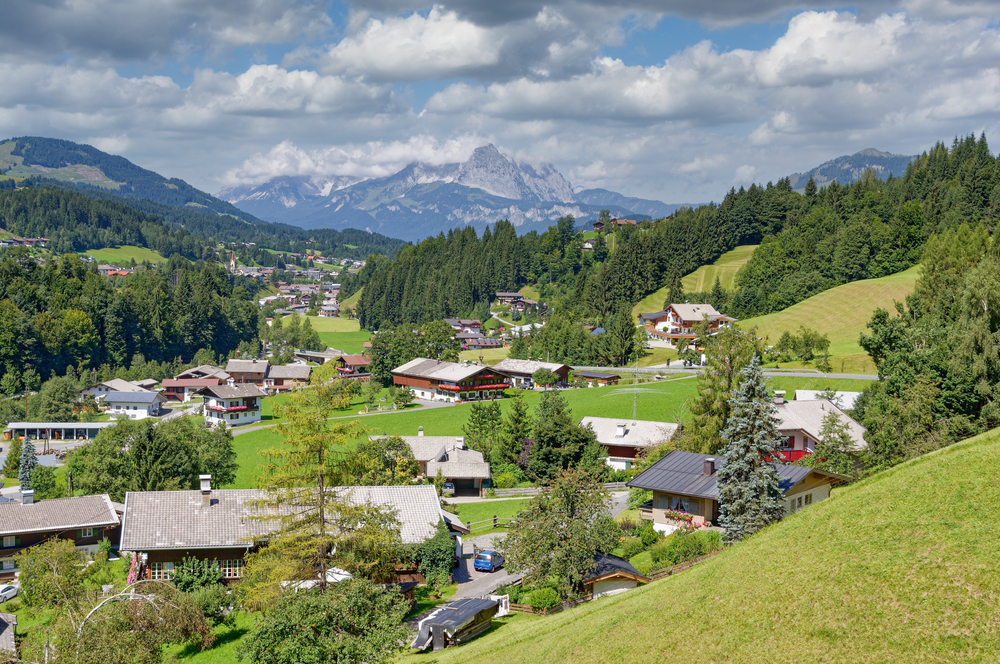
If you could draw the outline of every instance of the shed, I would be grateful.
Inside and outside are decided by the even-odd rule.
[[[641,574],[625,559],[609,554],[596,554],[595,559],[595,568],[582,579],[586,594],[592,595],[592,599],[618,594],[634,588],[643,583],[648,583],[650,579]]]
[[[489,629],[491,622],[499,607],[498,602],[490,599],[470,598],[450,602],[437,609],[420,622],[418,634],[410,646],[420,650],[425,650],[432,645],[435,652],[447,647],[459,645]]]

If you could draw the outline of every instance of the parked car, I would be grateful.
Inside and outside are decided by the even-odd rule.
[[[0,588],[0,602],[5,602],[17,596],[17,587],[10,585],[5,585]]]
[[[492,550],[482,550],[476,556],[474,562],[474,569],[478,571],[494,572],[502,567],[504,563],[504,557],[499,553]]]
[[[455,487],[454,483],[450,482],[445,482],[442,486],[442,496],[450,496],[455,494]]]

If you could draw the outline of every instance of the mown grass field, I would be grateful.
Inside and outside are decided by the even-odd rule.
[[[359,321],[355,319],[337,317],[333,318],[313,316],[307,317],[311,325],[318,333],[322,342],[329,347],[344,351],[349,354],[361,354],[363,350],[363,343],[371,339],[371,333],[361,329]]]
[[[739,322],[741,329],[756,328],[759,336],[763,337],[769,345],[775,345],[785,331],[797,332],[802,325],[828,335],[830,339],[831,363],[835,372],[863,373],[875,373],[874,365],[858,343],[860,333],[867,331],[866,325],[875,309],[879,307],[894,311],[894,301],[901,301],[913,291],[919,274],[919,265],[905,271],[879,279],[852,282],[826,291],[779,312]],[[781,367],[793,367],[798,365],[781,363]]]
[[[475,503],[461,503],[457,505],[459,518],[467,525],[478,522],[491,519],[495,516],[499,519],[510,518],[514,517],[526,508],[530,498],[521,499],[501,500],[501,499]],[[502,525],[495,531],[476,530],[473,535],[482,534],[486,532],[497,532],[506,530],[506,526]]]
[[[364,407],[359,397],[342,415],[356,419],[361,429],[353,442],[366,435],[416,435],[419,427],[424,426],[425,436],[463,436],[462,427],[467,423],[472,403],[436,408],[414,406],[402,411],[360,416],[355,415]],[[636,418],[645,420],[690,422],[687,405],[695,396],[696,382],[694,377],[668,379],[660,382],[644,384],[639,387]],[[565,390],[562,394],[568,401],[575,421],[588,416],[631,418],[635,393],[632,387],[624,386]],[[239,467],[234,485],[226,488],[252,488],[256,486],[260,467],[266,461],[260,451],[278,446],[281,440],[276,427],[236,434],[234,441]],[[795,389],[825,389],[831,387],[840,390],[854,391],[863,389],[868,381],[818,378],[774,378],[769,381],[773,389],[785,389],[791,395]],[[272,416],[274,406],[287,397],[270,397],[264,400],[262,416]],[[534,409],[541,397],[541,392],[528,391],[522,393],[526,403]],[[504,414],[511,407],[512,399],[499,401]],[[261,424],[273,424],[276,420],[265,421]]]
[[[1000,433],[996,430],[899,466],[835,493],[829,500],[811,506],[701,565],[639,589],[522,624],[505,625],[460,647],[433,654],[409,655],[405,661],[444,664],[463,662],[586,663],[665,662],[689,664],[728,662],[759,664],[779,662],[994,662],[1000,649],[1000,576],[997,572],[996,542],[1000,540],[1000,521],[986,516],[1000,511],[1000,492],[996,487],[996,469],[1000,461]]]
[[[486,364],[491,365],[495,364],[504,359],[509,355],[510,347],[500,347],[502,348],[478,349],[473,349],[459,352],[460,360],[478,361],[481,354],[483,356],[483,360]]]
[[[101,249],[84,251],[79,253],[92,257],[98,262],[127,267],[133,258],[138,264],[147,261],[154,264],[166,262],[165,258],[156,251],[143,247],[124,245],[116,247],[108,247]]]
[[[685,293],[710,291],[714,284],[715,278],[719,277],[721,286],[727,290],[732,290],[734,278],[739,269],[749,261],[757,245],[739,246],[733,250],[722,255],[713,264],[701,266],[693,272],[683,277],[681,281]],[[643,313],[661,311],[665,299],[668,293],[668,287],[663,287],[646,297],[633,307],[633,316]]]

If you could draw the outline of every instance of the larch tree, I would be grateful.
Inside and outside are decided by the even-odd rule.
[[[740,372],[741,381],[729,403],[731,409],[728,425],[720,434],[724,443],[722,453],[727,460],[717,472],[720,509],[720,525],[726,530],[722,540],[726,543],[734,543],[752,535],[766,526],[781,519],[785,513],[778,475],[772,460],[779,459],[783,438],[778,432],[773,403],[758,359],[755,355],[749,364]]]

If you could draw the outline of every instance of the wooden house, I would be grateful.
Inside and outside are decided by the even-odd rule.
[[[608,418],[587,416],[582,418],[579,426],[591,428],[607,455],[604,461],[615,470],[630,470],[637,457],[646,449],[669,440],[677,430],[678,425],[674,423],[616,418]]]
[[[204,396],[204,418],[206,423],[213,426],[224,423],[229,427],[237,426],[260,421],[262,400],[267,394],[253,384],[238,384],[233,386],[225,385],[210,386],[202,389],[199,393]]]
[[[699,324],[707,323],[709,336],[716,334],[722,329],[737,321],[737,319],[722,314],[709,304],[685,304],[669,304],[663,311],[650,313],[640,313],[639,318],[643,325],[648,338],[654,338],[664,340],[674,345],[682,339],[694,342],[698,336],[696,328]]]
[[[651,580],[642,574],[625,559],[609,554],[597,554],[594,559],[595,565],[593,569],[582,577],[582,583],[584,594],[589,596],[593,599],[619,594],[632,589],[641,584],[647,583]]]
[[[233,359],[228,361],[225,371],[229,374],[231,382],[237,384],[251,383],[260,387],[264,387],[267,374],[270,365],[267,360],[259,360],[255,358],[253,359]]]
[[[417,358],[391,371],[394,385],[409,387],[418,398],[440,401],[480,400],[502,398],[505,390],[513,386],[507,373],[493,367],[461,364],[425,358]]]

